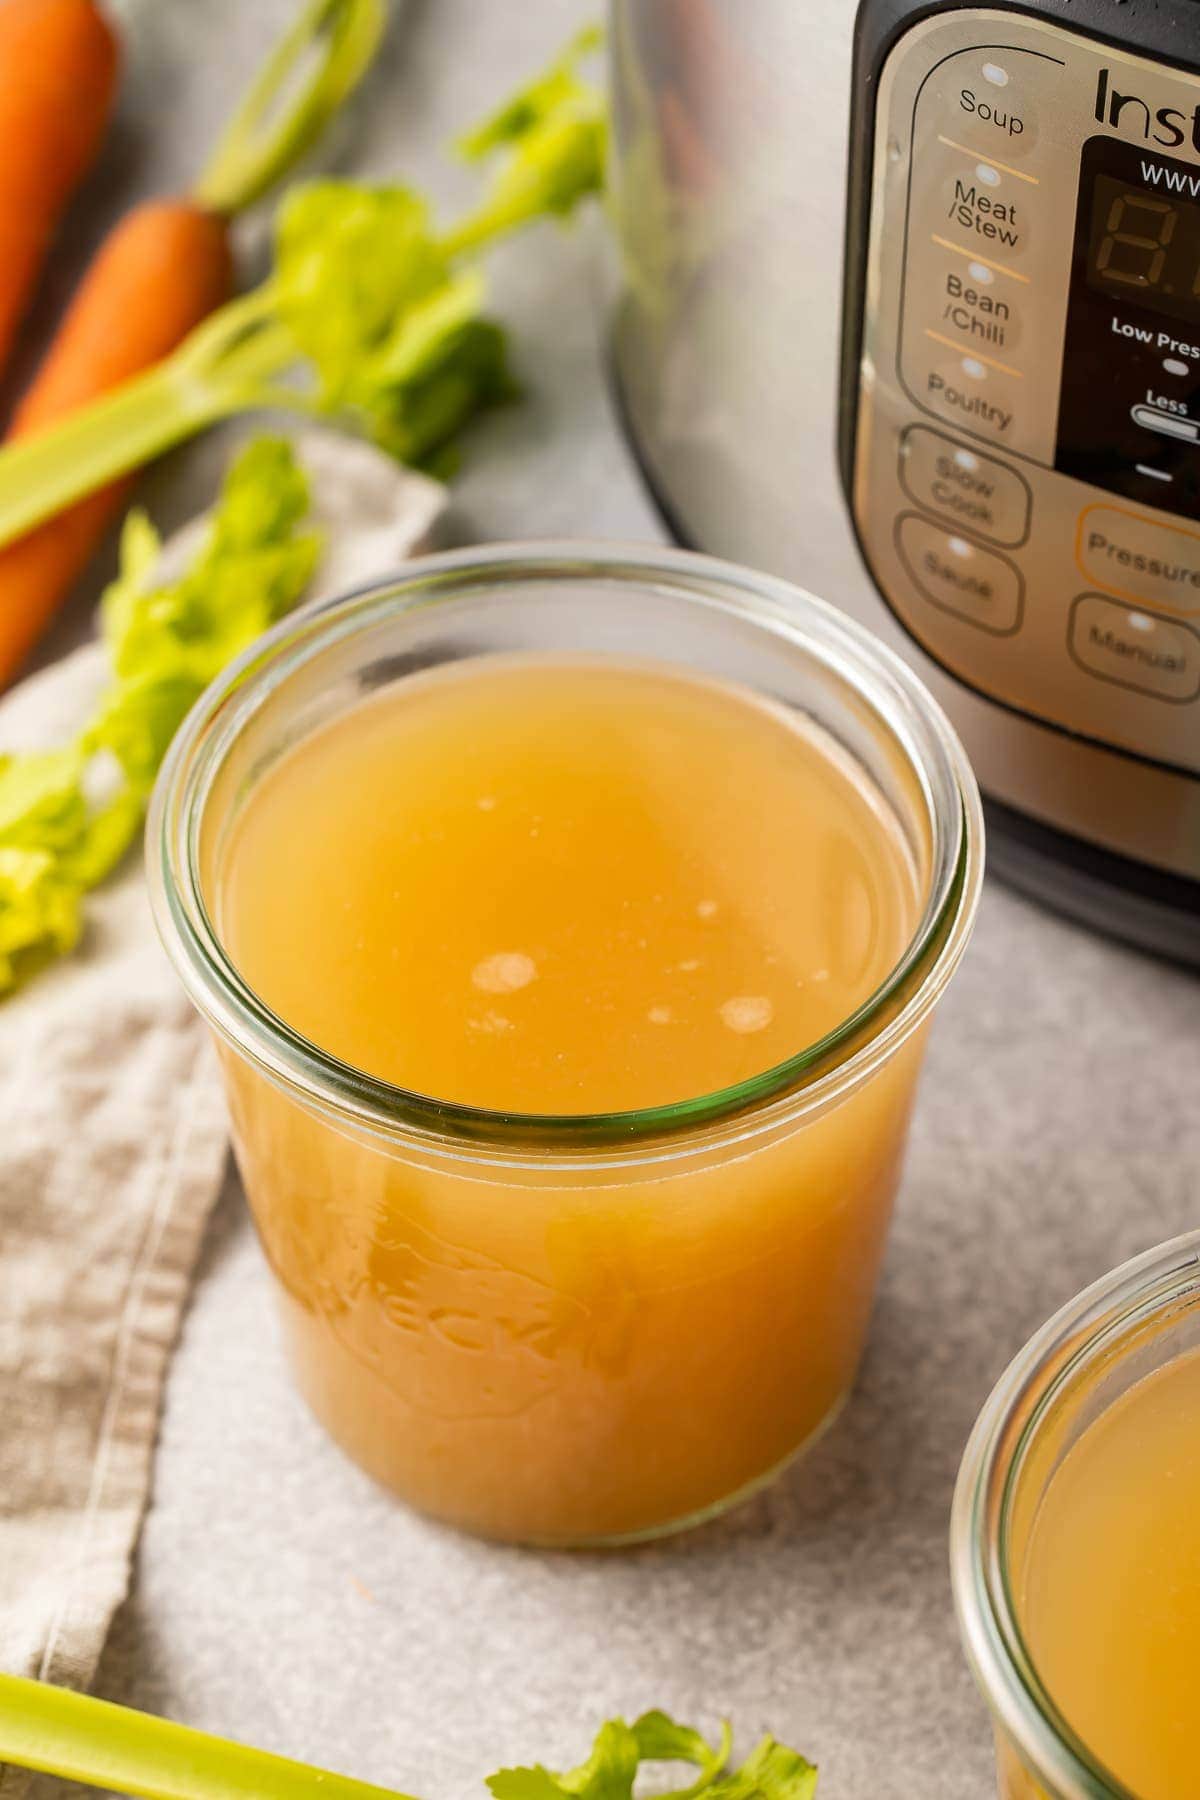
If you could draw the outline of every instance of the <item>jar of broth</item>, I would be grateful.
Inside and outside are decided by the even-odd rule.
[[[427,1513],[494,1538],[566,1545],[638,1538],[706,1517],[769,1478],[830,1423],[848,1394],[863,1347],[929,1019],[968,942],[980,884],[983,837],[977,792],[963,753],[940,711],[898,659],[833,609],[779,582],[702,558],[648,549],[541,545],[444,554],[280,626],[210,690],[175,741],[158,788],[148,835],[152,889],[163,938],[221,1053],[238,1164],[275,1283],[296,1380],[332,1436],[375,1478]]]
[[[1200,1672],[1200,1233],[1193,1233],[1141,1256],[1095,1284],[1052,1318],[1008,1367],[980,1415],[964,1455],[952,1513],[952,1571],[963,1645],[994,1718],[1001,1800],[1178,1800],[1200,1791],[1196,1742]]]

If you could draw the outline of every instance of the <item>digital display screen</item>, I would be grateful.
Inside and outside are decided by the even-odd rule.
[[[1097,172],[1093,179],[1086,280],[1089,286],[1113,299],[1129,300],[1183,321],[1200,323],[1200,205],[1120,178],[1110,173]]]
[[[1054,466],[1077,480],[1127,498],[1153,511],[1200,519],[1200,162],[1181,160],[1107,134],[1095,134],[1081,148],[1063,348]]]

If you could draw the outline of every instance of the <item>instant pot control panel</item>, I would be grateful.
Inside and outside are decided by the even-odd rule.
[[[855,525],[875,580],[898,619],[928,655],[967,686],[998,704],[1130,755],[1200,776],[1200,78],[1024,13],[972,9],[928,16],[901,36],[883,64],[877,88],[850,482]]]

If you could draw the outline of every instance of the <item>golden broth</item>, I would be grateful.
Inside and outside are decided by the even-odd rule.
[[[1101,1414],[1069,1449],[1042,1496],[1022,1559],[1021,1623],[1040,1680],[1068,1723],[1093,1755],[1141,1800],[1181,1800],[1200,1794],[1197,1730],[1200,1719],[1200,1352],[1190,1352],[1144,1377]],[[1015,1799],[1032,1791],[1015,1770],[1007,1790]]]
[[[481,1108],[557,1114],[623,1111],[700,1097],[771,1068],[835,1028],[886,978],[911,936],[917,912],[916,877],[895,824],[829,746],[742,691],[629,664],[486,659],[406,683],[399,693],[364,703],[293,750],[261,781],[245,805],[221,862],[217,926],[242,975],[287,1024],[341,1059],[397,1086]]]
[[[770,1069],[837,1026],[880,986],[910,941],[921,906],[918,876],[892,815],[830,743],[741,689],[628,662],[533,657],[483,659],[402,682],[299,743],[256,782],[220,850],[211,900],[220,935],[244,978],[290,1028],[371,1075],[443,1100],[524,1113],[581,1114],[657,1106],[699,1097]],[[675,1159],[474,1159],[379,1139],[306,1109],[235,1054],[224,1054],[238,1151],[261,1236],[285,1294],[285,1318],[301,1385],[330,1431],[374,1475],[426,1510],[489,1535],[564,1542],[644,1532],[703,1513],[772,1471],[831,1416],[848,1389],[862,1348],[921,1050],[918,1032],[867,1081],[810,1118],[742,1141],[695,1141]]]

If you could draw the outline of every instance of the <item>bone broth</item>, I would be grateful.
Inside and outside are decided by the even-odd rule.
[[[286,756],[250,797],[222,862],[218,908],[220,931],[247,981],[288,1024],[337,1057],[395,1085],[475,1107],[533,1113],[610,1113],[690,1100],[763,1072],[839,1025],[878,986],[899,958],[916,922],[916,876],[894,820],[832,748],[782,714],[735,689],[638,666],[577,662],[487,660],[409,682],[395,695],[362,704]]]
[[[1051,1698],[1093,1755],[1141,1800],[1178,1800],[1200,1793],[1197,1747],[1200,1670],[1200,1352],[1192,1351],[1144,1377],[1097,1418],[1067,1453],[1040,1502],[1024,1558],[1022,1620],[1033,1661]],[[1014,1768],[1010,1790],[1014,1800],[1033,1791]]]
[[[150,886],[165,943],[218,1042],[244,1185],[274,1277],[296,1379],[318,1418],[364,1469],[415,1506],[485,1536],[562,1545],[643,1537],[706,1517],[770,1477],[833,1418],[849,1392],[865,1339],[928,1021],[967,943],[982,874],[980,802],[960,747],[914,676],[835,610],[765,577],[670,552],[513,545],[425,558],[395,580],[298,617],[208,692],[173,745],[150,819]]]
[[[215,908],[219,931],[242,977],[285,1024],[350,1066],[435,1100],[511,1114],[611,1114],[692,1101],[769,1070],[838,1026],[883,983],[913,935],[919,877],[894,818],[846,757],[796,719],[734,687],[621,661],[483,658],[406,680],[349,710],[281,756],[243,803],[218,861]],[[285,1294],[285,1316],[304,1391],[333,1433],[376,1476],[425,1508],[488,1533],[556,1540],[623,1534],[699,1513],[781,1462],[837,1408],[860,1352],[901,1149],[917,1051],[915,1038],[878,1077],[796,1135],[617,1176],[600,1159],[567,1182],[554,1168],[450,1170],[336,1134],[228,1060],[238,1143],[261,1234]]]
[[[918,875],[894,818],[848,760],[797,719],[731,686],[618,661],[484,658],[411,678],[352,708],[282,755],[244,801],[218,860],[217,926],[242,977],[288,1027],[356,1069],[437,1100],[510,1114],[609,1114],[692,1101],[765,1072],[837,1027],[885,980],[911,937],[918,911]],[[489,1532],[553,1538],[614,1534],[700,1511],[779,1462],[829,1415],[850,1381],[864,1331],[906,1117],[914,1052],[807,1131],[756,1156],[720,1155],[682,1181],[654,1168],[615,1184],[600,1165],[568,1189],[552,1172],[469,1180],[335,1136],[232,1066],[239,1146],[262,1236],[285,1291],[289,1330],[305,1391],[332,1431],[374,1474],[423,1506]]]

